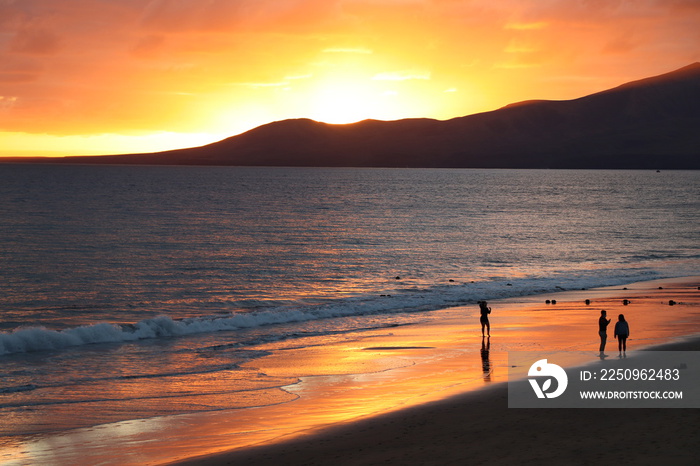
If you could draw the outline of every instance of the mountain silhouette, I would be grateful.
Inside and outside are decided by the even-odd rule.
[[[673,72],[625,84],[615,88],[573,100],[561,101],[536,100],[512,104],[497,110],[442,121],[429,119],[406,119],[394,121],[367,120],[347,125],[326,124],[307,119],[296,119],[274,122],[206,146],[157,153],[67,158],[63,162],[143,164],[274,166],[450,167],[491,168],[633,168],[700,169],[700,63],[695,63]]]

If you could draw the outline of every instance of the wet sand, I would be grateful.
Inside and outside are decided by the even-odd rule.
[[[387,465],[580,464],[696,465],[700,455],[700,416],[697,409],[510,409],[507,405],[507,386],[502,383],[494,387],[328,429],[319,433],[302,436],[290,441],[235,451],[194,460],[182,464],[217,465],[269,465],[274,464],[297,465]],[[667,347],[677,351],[700,351],[700,339]]]
[[[700,351],[700,297],[698,276],[684,279],[639,283],[623,287],[560,293],[554,296],[558,304],[543,304],[541,296],[493,303],[491,347],[478,384],[467,382],[455,388],[462,393],[451,396],[448,388],[432,399],[383,414],[338,421],[324,428],[298,432],[284,441],[266,442],[256,446],[191,459],[180,464],[222,465],[235,464],[258,465],[278,464],[293,465],[366,465],[533,464],[696,464],[700,455],[700,417],[696,409],[508,409],[504,352],[529,347],[522,338],[541,340],[543,350],[573,350],[597,353],[598,345],[596,324],[600,309],[606,309],[612,319],[606,353],[617,355],[617,343],[612,337],[612,327],[619,313],[624,313],[632,327],[627,351],[648,348],[679,351]],[[479,334],[436,339],[425,337],[407,340],[403,334],[395,346],[386,344],[364,347],[367,352],[391,352],[428,351],[436,346],[448,351],[451,343],[471,345],[471,360],[475,360],[475,344],[482,340]],[[447,333],[454,326],[449,324],[430,335]],[[473,312],[475,325],[470,330],[479,332],[477,312]],[[401,379],[401,371],[387,371],[395,378]],[[322,413],[328,407],[317,403],[315,409]],[[445,371],[445,365],[438,364],[436,370]],[[667,303],[672,299],[678,303],[673,307]],[[591,299],[591,304],[584,304],[583,299]]]
[[[423,323],[303,342],[293,351],[274,349],[274,343],[256,348],[272,353],[249,363],[267,375],[299,377],[301,382],[280,388],[297,397],[295,401],[269,406],[128,421],[19,440],[0,450],[0,462],[11,464],[168,464],[172,463],[213,465],[236,464],[260,465],[479,464],[522,464],[558,461],[574,464],[606,463],[667,464],[694,464],[699,456],[700,417],[695,409],[511,409],[507,408],[508,351],[575,351],[596,359],[598,352],[597,322],[601,309],[606,309],[611,322],[607,354],[617,354],[611,330],[618,313],[625,313],[632,329],[627,352],[664,344],[692,336],[700,337],[700,276],[680,279],[636,283],[621,287],[571,291],[491,302],[491,339],[481,337],[478,306],[457,307],[429,313]],[[700,351],[700,340],[688,339],[671,349]],[[546,304],[545,299],[557,299],[557,304]],[[671,298],[679,304],[669,306]]]

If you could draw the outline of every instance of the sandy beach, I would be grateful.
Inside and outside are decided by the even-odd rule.
[[[303,465],[342,464],[346,465],[405,464],[436,465],[459,464],[595,464],[696,464],[700,451],[697,441],[700,431],[700,419],[696,409],[508,409],[507,390],[499,362],[491,361],[493,381],[459,394],[382,414],[340,423],[324,429],[298,433],[286,440],[191,459],[178,464],[226,465],[231,464],[265,465],[270,464]],[[552,306],[558,306],[561,313],[581,313],[584,299],[592,299],[596,311],[604,307],[612,317],[624,312],[628,317],[637,336],[629,341],[629,345],[659,350],[700,351],[700,296],[697,277],[687,279],[640,283],[624,287],[561,293],[555,296],[557,305],[526,303],[494,302],[494,314],[509,307],[513,317],[521,310],[551,312]],[[579,343],[580,323],[570,316],[567,332],[547,326],[541,328],[533,325],[527,335],[551,342],[552,347],[562,347],[559,339],[547,333],[563,334],[570,347],[594,351],[598,347],[594,329],[585,328],[589,343]],[[616,341],[611,338],[606,352],[617,355]],[[686,317],[677,321],[669,316],[682,308]],[[492,340],[501,333],[494,315]],[[597,312],[584,314],[594,325]],[[678,302],[676,306],[669,306],[670,299]],[[325,406],[317,406],[317,411],[323,411]]]
[[[272,346],[261,345],[259,349],[271,354],[251,362],[257,370],[278,377],[298,377],[300,382],[280,388],[297,398],[293,401],[256,408],[225,410],[118,422],[25,439],[17,438],[0,447],[0,463],[14,465],[37,464],[114,464],[261,465],[480,464],[591,463],[650,464],[695,464],[699,455],[700,418],[696,409],[508,409],[508,353],[515,351],[569,351],[584,355],[585,361],[598,359],[597,321],[602,308],[613,318],[623,312],[632,326],[627,353],[653,348],[683,351],[700,351],[700,277],[687,277],[596,289],[570,291],[492,301],[491,338],[482,338],[477,305],[433,311],[424,323],[364,332],[360,335],[304,346],[302,351],[272,351]],[[607,353],[614,357],[618,352],[610,327]]]
[[[609,410],[602,413],[597,410],[549,410],[534,414],[527,410],[508,410],[506,387],[471,394],[361,422],[290,442],[238,451],[184,464],[277,464],[300,465],[345,464],[349,465],[398,464],[444,465],[449,464],[586,464],[697,464],[700,427],[696,410]]]
[[[507,404],[507,385],[502,383],[497,386],[341,426],[281,443],[240,450],[180,463],[195,465],[262,465],[275,464],[298,465],[366,465],[533,464],[654,464],[693,465],[697,463],[700,452],[697,441],[700,431],[700,419],[696,409],[560,409],[538,410],[508,409]],[[700,351],[700,339],[663,347],[680,351]]]

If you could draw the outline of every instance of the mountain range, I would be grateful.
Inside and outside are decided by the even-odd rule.
[[[645,169],[700,169],[700,62],[672,72],[628,83],[615,88],[576,99],[563,101],[534,100],[512,104],[497,110],[442,121],[430,119],[407,119],[392,121],[367,120],[345,125],[320,123],[309,119],[294,119],[274,122],[206,146],[162,152],[108,156],[74,157],[42,161],[87,163],[262,166],[429,167],[500,168],[622,168]]]

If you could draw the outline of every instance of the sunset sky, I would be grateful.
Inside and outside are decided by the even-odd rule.
[[[572,99],[632,81],[674,70],[700,60],[700,0],[53,0],[0,0],[0,155],[56,155],[143,152],[206,144],[275,120],[303,117],[333,123],[345,123],[370,118],[389,120],[411,117],[446,119],[495,109],[510,103],[530,99]]]

